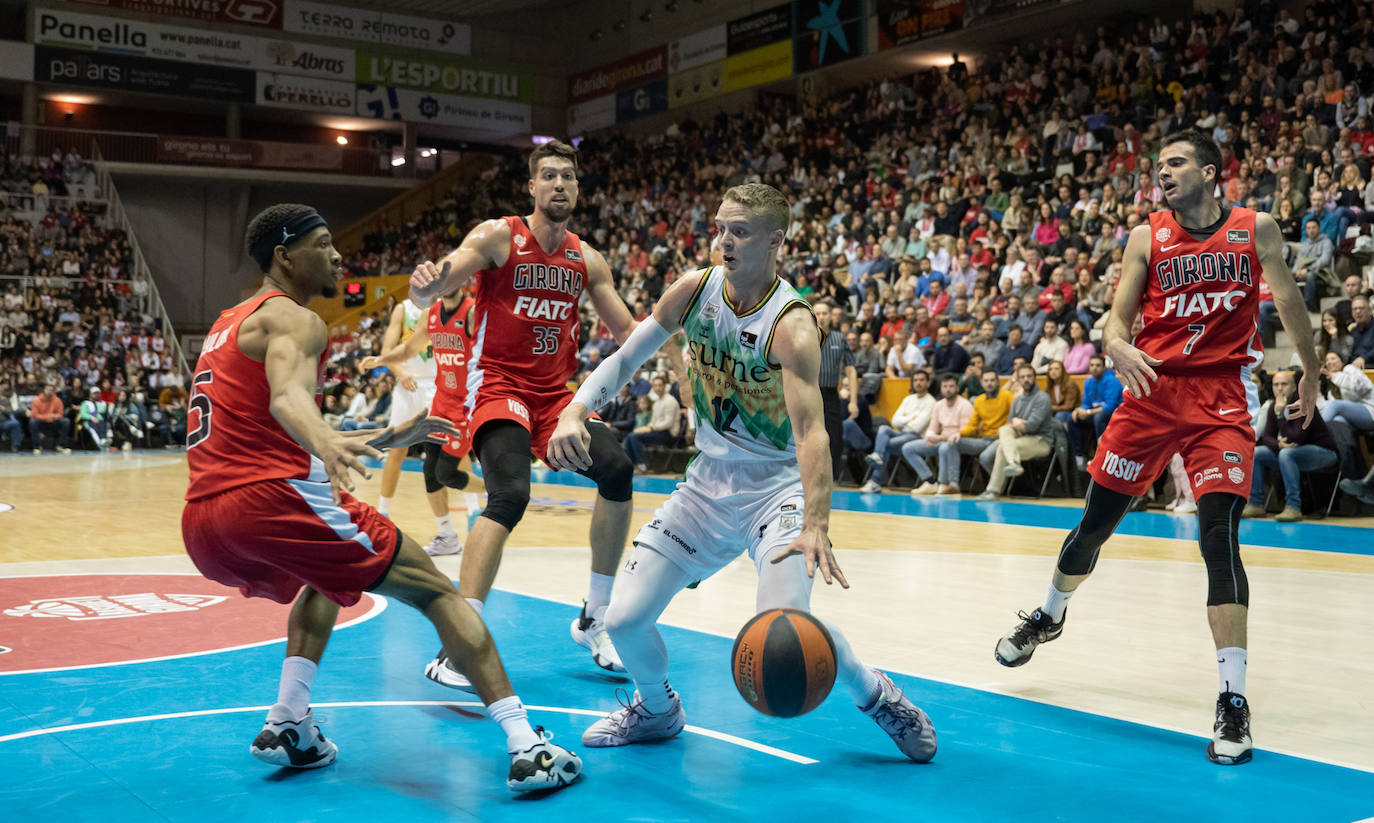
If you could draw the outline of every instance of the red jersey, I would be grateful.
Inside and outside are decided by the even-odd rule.
[[[1196,240],[1180,226],[1170,210],[1150,214],[1151,245],[1147,267],[1147,284],[1143,299],[1143,328],[1133,342],[1136,347],[1164,363],[1155,369],[1160,373],[1185,374],[1212,371],[1227,371],[1259,364],[1263,352],[1258,327],[1259,294],[1262,271],[1255,242],[1255,211],[1232,206],[1217,231],[1205,240]]]
[[[272,291],[222,312],[208,333],[193,378],[187,416],[188,501],[199,500],[250,484],[271,479],[294,479],[327,482],[323,464],[289,436],[269,411],[270,391],[263,362],[252,360],[239,349],[237,338],[240,324],[270,298],[291,298],[282,291]],[[321,377],[327,352],[321,354],[319,367]]]
[[[458,404],[462,403],[467,394],[468,359],[472,350],[473,338],[466,321],[475,300],[467,295],[445,322],[442,300],[432,305],[427,312],[427,332],[436,363],[436,392],[448,397]]]
[[[476,276],[476,332],[469,364],[468,389],[476,393],[485,382],[503,382],[537,394],[564,390],[577,368],[578,305],[588,276],[579,237],[567,231],[561,244],[550,253],[545,253],[521,216],[506,216],[512,237],[507,262],[498,268],[479,271]]]

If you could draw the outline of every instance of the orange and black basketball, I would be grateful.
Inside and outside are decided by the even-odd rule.
[[[757,710],[767,715],[779,717],[794,717],[807,713],[824,701],[833,686],[836,675],[836,654],[833,640],[823,624],[808,613],[793,609],[774,609],[755,616],[740,630],[734,645],[731,659],[733,679],[742,697]]]

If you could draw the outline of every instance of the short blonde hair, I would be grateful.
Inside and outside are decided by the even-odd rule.
[[[777,188],[761,183],[747,183],[729,188],[724,195],[724,200],[735,202],[750,210],[753,214],[764,216],[771,224],[769,230],[780,229],[785,233],[790,226],[790,206],[785,196]]]

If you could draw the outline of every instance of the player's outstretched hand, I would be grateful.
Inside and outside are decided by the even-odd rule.
[[[355,486],[351,472],[355,473],[369,480],[372,474],[360,458],[365,457],[380,459],[384,456],[370,445],[357,438],[339,436],[331,438],[321,449],[318,456],[323,464],[331,486],[333,501],[339,504],[341,493],[345,491],[351,492]]]
[[[1138,398],[1148,397],[1151,392],[1151,382],[1157,379],[1157,375],[1152,367],[1160,365],[1163,361],[1153,358],[1124,340],[1114,340],[1106,352],[1113,360],[1115,372],[1124,389]]]
[[[813,578],[818,567],[824,580],[828,584],[838,582],[842,587],[848,589],[849,585],[833,554],[830,541],[824,532],[804,529],[800,535],[783,551],[770,561],[775,564],[794,554],[803,554],[808,576]]]
[[[1303,421],[1303,429],[1307,428],[1316,412],[1316,402],[1320,392],[1318,375],[1313,372],[1305,372],[1299,382],[1298,389],[1298,400],[1290,404],[1287,408],[1290,418],[1295,416]]]
[[[363,358],[359,361],[360,370],[367,371],[380,367],[382,365],[380,357],[374,355],[370,355]]]
[[[418,308],[426,308],[434,303],[438,296],[444,279],[448,272],[450,264],[445,262],[442,267],[432,261],[424,261],[417,266],[410,279],[410,299]]]
[[[405,448],[431,439],[436,435],[458,436],[459,431],[452,422],[444,418],[435,416],[427,416],[427,412],[423,411],[399,426],[385,429],[377,436],[367,441],[367,445],[374,449],[385,450]]]
[[[590,437],[585,420],[585,409],[579,404],[573,403],[561,413],[555,430],[549,441],[545,462],[555,470],[587,470],[592,466],[589,451]]]
[[[389,367],[399,386],[407,391],[414,392],[418,390],[419,386],[418,382],[414,376],[404,369],[400,367]]]

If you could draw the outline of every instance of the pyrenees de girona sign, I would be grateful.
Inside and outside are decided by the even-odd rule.
[[[244,598],[237,592],[193,574],[95,574],[0,578],[0,676],[22,672],[130,663],[219,652],[274,642],[284,637],[289,607],[259,598]],[[385,602],[365,594],[357,605],[341,611],[340,626],[377,614]]]

